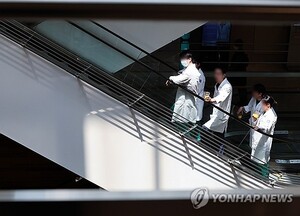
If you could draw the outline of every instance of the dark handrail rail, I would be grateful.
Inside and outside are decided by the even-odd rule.
[[[130,41],[126,39],[123,37],[122,37],[109,29],[98,23],[92,20],[90,20],[92,23],[108,32],[118,38],[135,48],[143,52],[152,58],[164,65],[175,71],[177,71],[178,70],[169,64],[161,60],[155,56],[148,52],[144,49],[136,45]]]
[[[106,45],[110,47],[119,52],[125,56],[129,58],[135,62],[143,66],[160,76],[167,80],[170,79],[147,65],[144,63],[132,57],[118,48],[105,41],[99,37],[88,31],[83,28],[75,23],[71,21],[68,21],[69,23],[87,34],[96,39],[100,41]],[[222,109],[213,104],[209,103],[206,102],[204,98],[193,92],[187,89],[183,86],[178,84],[174,84],[174,85],[183,89],[191,94],[196,97],[197,97],[202,100],[206,103],[212,106],[226,114],[230,116],[236,120],[241,123],[245,126],[253,129],[254,127],[251,126],[243,121],[240,120],[234,116]]]
[[[136,100],[143,94],[129,86],[128,86],[121,81],[107,74],[102,70],[94,66],[88,62],[80,58],[72,52],[65,49],[34,31],[26,28],[23,25],[14,23],[11,29],[3,28],[7,30],[0,33],[7,35],[13,40],[25,47],[39,54],[50,61],[54,62],[67,71],[110,95],[115,95],[117,100],[127,103],[131,107],[144,114],[152,119],[156,119],[165,127],[172,130],[178,134],[178,128],[174,130],[174,127],[168,119],[165,123],[165,119],[157,119],[157,117],[162,118],[160,117],[166,118],[161,113],[157,114],[156,106],[163,106],[154,100],[146,96],[142,97],[140,101]],[[200,145],[205,149],[212,151],[218,150],[220,144],[225,144],[231,150],[226,153],[231,157],[230,161],[237,159],[241,160],[246,168],[251,170],[257,172],[258,168],[249,162],[244,156],[249,155],[249,154],[232,144],[205,130],[201,127],[197,125],[197,133],[207,134],[209,136],[203,136],[202,143],[199,143],[193,147]],[[43,52],[46,50],[54,55],[54,58]],[[140,107],[140,105],[144,106],[149,110],[145,112]],[[62,60],[68,62],[68,67],[64,64],[60,64]],[[100,87],[103,85],[108,87],[108,91]],[[128,97],[128,100],[120,97],[121,96]],[[163,110],[172,113],[170,109]],[[191,138],[187,137],[183,134],[184,137],[191,140]],[[276,171],[275,169],[269,169],[271,171]],[[1,20],[1,23],[8,24],[2,21]],[[150,113],[154,111],[155,115]],[[118,88],[115,87],[117,83]],[[118,94],[122,91],[121,95]],[[149,103],[150,100],[153,104]]]
[[[77,24],[71,21],[68,21],[69,23],[94,38],[98,40],[129,58],[135,62],[145,67],[160,76],[168,80],[168,77],[165,77],[164,75],[150,67],[144,63],[136,59],[124,52],[118,48],[105,41],[99,37],[83,28]],[[250,129],[254,129],[254,127],[250,125],[246,122],[239,119],[230,113],[224,110],[213,104],[206,102],[203,97],[202,97],[187,89],[183,86],[182,85],[174,84],[176,86],[183,89],[191,94],[196,97],[200,99],[206,103],[224,113],[230,117],[244,126]],[[276,136],[268,134],[262,131],[256,131],[264,135],[272,138],[278,141],[285,142],[283,143],[299,142],[300,144],[300,140],[292,139],[287,139],[279,138]],[[133,44],[133,43],[122,37],[114,33],[113,35],[118,37],[118,38],[131,45]],[[169,67],[177,72],[177,70],[165,62],[164,65],[169,66]],[[145,51],[144,50],[135,45],[133,46],[143,52]],[[98,26],[105,30],[108,28],[102,27],[100,24],[96,26]],[[157,60],[161,63],[163,63],[164,62],[159,59]],[[154,55],[150,54],[151,58],[152,57]],[[110,29],[108,32],[111,33]],[[145,52],[147,54],[150,52]],[[156,56],[155,59],[157,59]]]

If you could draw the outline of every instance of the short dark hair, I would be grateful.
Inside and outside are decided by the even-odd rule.
[[[225,75],[226,75],[227,71],[224,67],[220,66],[218,66],[214,68],[214,70],[219,69],[217,70],[221,70],[222,74]]]
[[[244,43],[242,39],[238,38],[240,39],[235,40],[234,42],[234,46],[238,47],[240,49],[244,48],[243,47],[243,43]]]
[[[265,86],[261,84],[255,84],[252,89],[254,91],[262,94],[263,96],[266,95],[267,92]]]
[[[199,69],[201,68],[201,64],[199,60],[200,59],[193,58],[193,62],[198,70]]]
[[[262,99],[262,103],[263,102],[266,104],[270,104],[271,108],[272,107],[278,103],[273,99],[275,98],[272,97],[267,95]]]
[[[184,50],[186,51],[182,51],[179,56],[181,60],[182,59],[187,59],[191,58],[193,61],[193,54],[188,50]]]
[[[194,62],[194,63],[197,69],[201,69],[201,63],[200,63],[197,61]]]

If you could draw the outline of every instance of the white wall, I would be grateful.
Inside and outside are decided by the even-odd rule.
[[[114,73],[131,64],[133,60],[129,58],[86,33],[64,20],[47,20],[40,23],[36,26],[35,30],[81,57],[110,73]],[[181,21],[160,21],[138,20],[98,20],[97,22],[149,52],[151,53],[203,24],[203,22]],[[135,59],[139,59],[147,55],[146,54],[114,36],[88,20],[73,20],[76,23],[84,29],[127,54]]]
[[[94,20],[97,22],[111,30],[121,36],[132,42],[138,46],[151,53],[185,34],[190,32],[195,29],[203,25],[206,22],[196,21],[183,21],[161,20],[115,20],[117,19],[111,20],[105,19],[103,20]]]
[[[229,166],[199,147],[189,144],[194,151],[192,155],[197,169],[192,170],[180,138],[175,134],[140,114],[135,112],[143,141],[140,138],[128,107],[120,103],[101,92],[82,82],[55,66],[4,38],[0,36],[0,66],[1,70],[0,89],[0,132],[33,150],[95,183],[109,190],[121,191],[134,190],[190,190],[196,187],[203,186],[210,188],[232,188],[237,187],[237,182],[234,177]],[[243,187],[264,187],[261,183],[238,173]],[[155,145],[160,147],[161,152],[156,151]]]

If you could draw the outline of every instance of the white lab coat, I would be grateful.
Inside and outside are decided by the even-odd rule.
[[[255,122],[252,116],[255,112],[257,112],[261,115],[263,114],[262,103],[262,101],[260,101],[257,103],[256,104],[256,99],[252,97],[248,104],[249,105],[244,106],[244,110],[246,113],[250,112],[250,116],[249,123],[251,126],[255,126],[257,122],[257,119]],[[254,131],[253,129],[250,129],[250,140],[249,142],[251,148],[252,146],[252,139]]]
[[[252,138],[252,146],[251,159],[256,162],[261,164],[269,162],[270,158],[270,153],[272,145],[273,138],[262,134],[257,131],[254,131]],[[256,126],[265,133],[272,135],[274,134],[275,127],[277,120],[277,116],[273,108],[271,108],[266,112],[258,118]]]
[[[247,114],[249,111],[251,115],[249,120],[249,124],[253,126],[254,126],[255,122],[256,123],[252,117],[252,115],[256,112],[260,113],[260,115],[263,114],[262,103],[260,100],[259,103],[256,103],[256,99],[252,97],[248,104],[249,105],[244,106],[244,110]]]
[[[195,103],[195,96],[181,88],[178,88],[176,96],[176,100],[175,102],[173,114],[172,121],[175,122],[187,123],[188,122],[196,123],[197,117],[197,109]],[[186,68],[178,75],[169,77],[169,78],[173,83],[178,84],[184,86],[189,90],[196,94],[198,94],[199,80],[200,74],[198,70],[195,65],[196,64],[191,64]]]
[[[204,96],[204,91],[206,79],[204,74],[202,70],[200,68],[199,70],[200,75],[199,82],[198,91],[198,95],[203,98]],[[203,113],[204,101],[198,98],[196,98],[197,117],[197,121],[201,121],[202,117],[203,117]]]
[[[232,87],[226,77],[217,89],[217,85],[215,85],[214,98],[216,100],[215,105],[223,110],[228,112],[229,113],[231,112],[232,92]],[[213,131],[221,133],[226,132],[229,118],[229,116],[223,112],[215,108],[213,108],[213,112],[210,116],[210,120],[204,124],[204,128],[205,127]]]

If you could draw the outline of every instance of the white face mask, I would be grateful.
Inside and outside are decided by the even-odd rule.
[[[181,60],[181,64],[184,68],[188,67],[189,63],[189,61],[185,59],[183,60]]]

